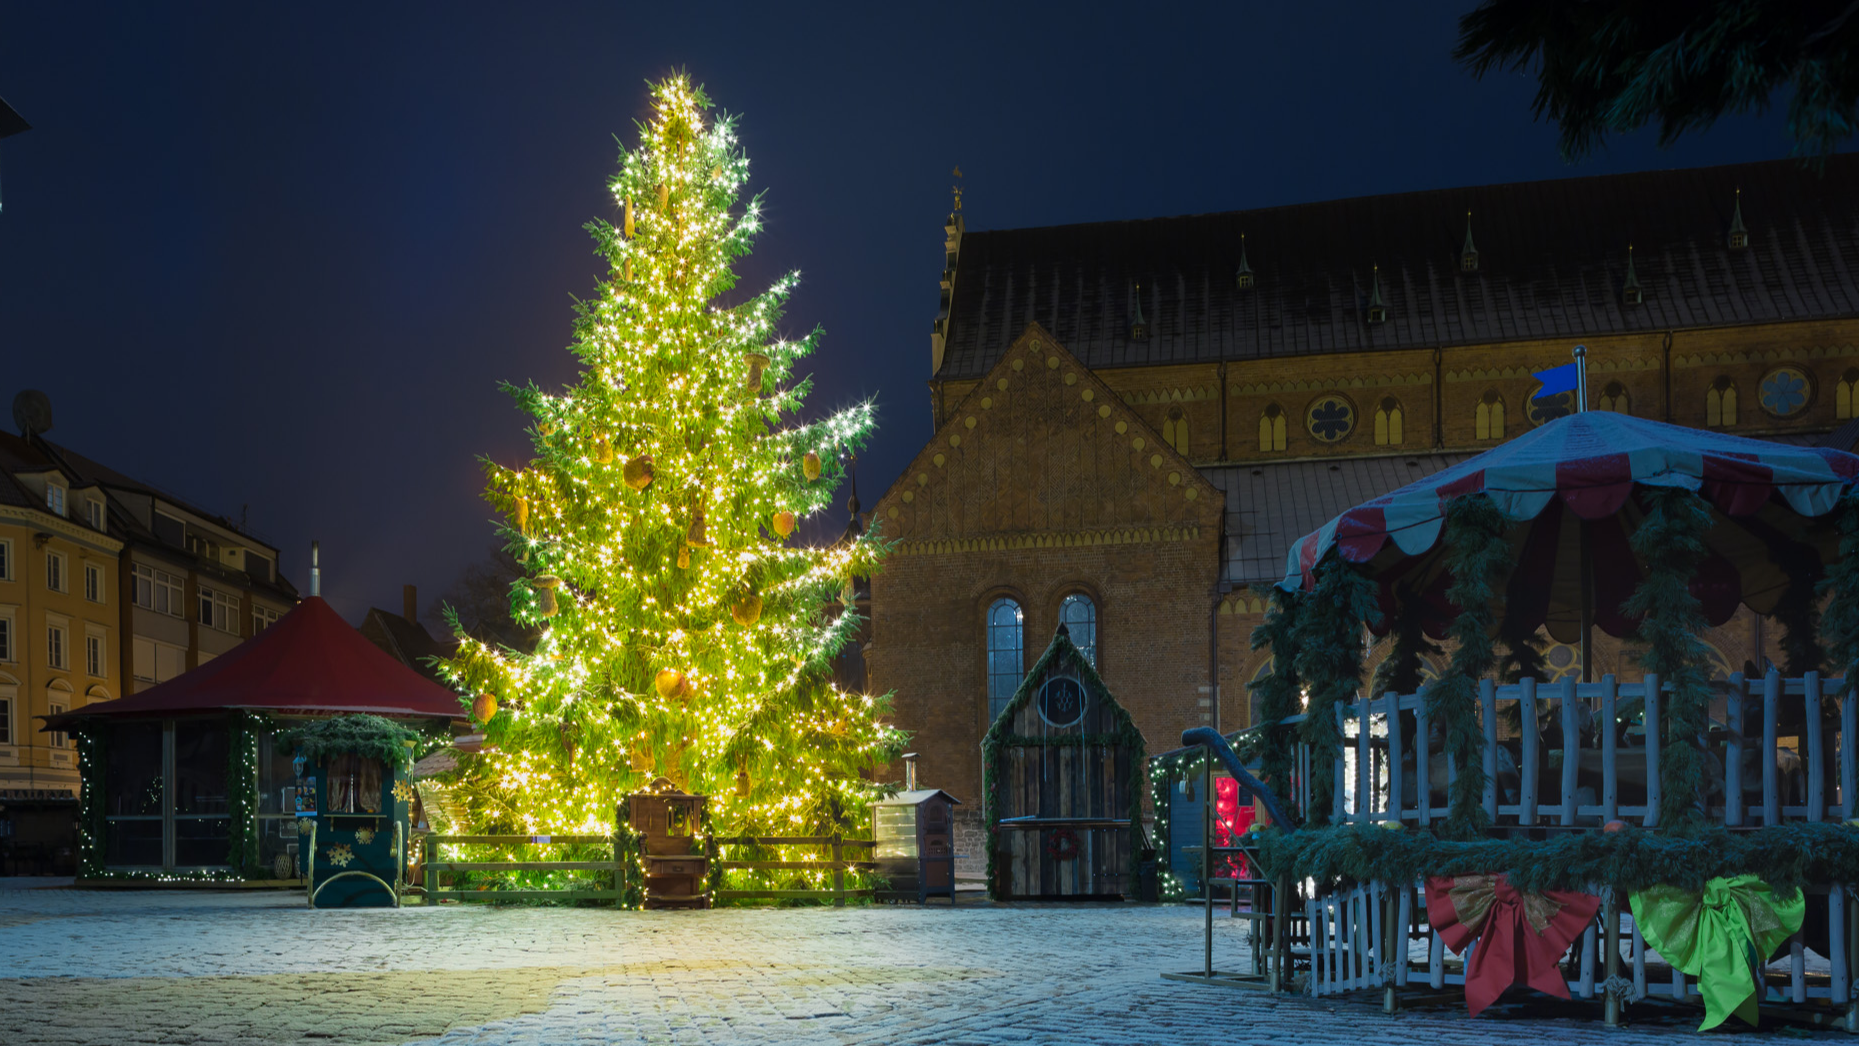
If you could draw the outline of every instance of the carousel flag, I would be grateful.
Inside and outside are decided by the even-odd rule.
[[[1778,901],[1768,884],[1752,874],[1710,879],[1701,892],[1662,885],[1634,892],[1630,898],[1632,914],[1649,946],[1684,973],[1695,976],[1707,1011],[1699,1031],[1719,1026],[1733,1014],[1752,1026],[1756,1024],[1761,968],[1780,946],[1801,927],[1805,913],[1805,897],[1797,892],[1792,901]]]
[[[1579,364],[1570,363],[1532,374],[1543,385],[1532,398],[1537,399],[1572,391],[1577,387]]]
[[[1429,920],[1449,949],[1460,953],[1475,940],[1479,942],[1466,961],[1465,996],[1470,1016],[1476,1016],[1518,982],[1564,999],[1571,998],[1559,964],[1573,941],[1580,936],[1599,908],[1600,899],[1592,894],[1569,891],[1522,892],[1510,885],[1505,874],[1427,878],[1426,899]]]

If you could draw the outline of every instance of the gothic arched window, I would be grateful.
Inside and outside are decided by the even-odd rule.
[[[1259,423],[1259,450],[1269,452],[1286,450],[1286,428],[1285,413],[1278,404],[1270,404],[1262,413]]]
[[[1737,419],[1737,391],[1734,381],[1726,375],[1719,375],[1706,392],[1705,402],[1707,427],[1724,427],[1734,425]]]
[[[1061,603],[1059,613],[1060,623],[1066,627],[1072,642],[1092,666],[1096,668],[1097,640],[1097,610],[1093,601],[1087,594],[1075,593],[1066,597]]]
[[[1505,431],[1505,406],[1501,395],[1494,389],[1488,389],[1483,395],[1476,408],[1475,423],[1475,438],[1479,440],[1503,440]]]
[[[1618,381],[1607,384],[1597,405],[1600,410],[1624,414],[1631,414],[1629,394],[1623,384]]]
[[[1003,597],[993,601],[988,608],[986,619],[986,642],[990,724],[1009,702],[1022,680],[1023,617],[1020,605],[1014,599]]]
[[[1188,422],[1184,409],[1177,405],[1169,407],[1162,428],[1163,441],[1185,457],[1188,455],[1189,446],[1188,431]]]
[[[1859,399],[1854,390],[1859,389],[1859,368],[1849,368],[1843,374],[1836,386],[1835,393],[1836,418],[1841,420],[1853,418],[1857,412],[1855,410],[1855,399]]]
[[[1374,421],[1374,441],[1376,445],[1400,445],[1404,442],[1403,421],[1403,412],[1400,402],[1391,396],[1382,398],[1376,409]]]

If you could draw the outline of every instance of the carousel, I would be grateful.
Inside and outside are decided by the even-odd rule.
[[[1446,997],[1475,1014],[1586,1007],[1611,1024],[1654,1010],[1702,1007],[1702,1028],[1767,1016],[1859,1031],[1852,962],[1859,945],[1852,890],[1859,873],[1857,702],[1849,685],[1859,653],[1859,456],[1767,442],[1598,411],[1565,416],[1457,466],[1346,511],[1295,545],[1254,644],[1272,647],[1274,671],[1254,686],[1255,726],[1232,744],[1209,729],[1189,731],[1182,743],[1206,745],[1240,783],[1277,807],[1230,849],[1256,867],[1247,970],[1216,972],[1210,938],[1204,971],[1179,977],[1324,996],[1375,992],[1387,1010]],[[1703,634],[1742,605],[1780,625],[1783,664],[1763,675],[1713,680]],[[1593,629],[1631,641],[1639,678],[1591,677]],[[1582,649],[1582,672],[1546,680],[1542,633]],[[1371,681],[1363,677],[1370,636],[1389,649]],[[1445,667],[1423,671],[1444,642]]]

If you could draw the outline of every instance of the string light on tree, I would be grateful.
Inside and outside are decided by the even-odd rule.
[[[577,383],[558,393],[527,386],[508,388],[530,419],[534,458],[517,468],[486,462],[487,497],[505,517],[501,535],[530,576],[510,591],[514,617],[541,628],[534,652],[512,651],[461,633],[458,654],[441,669],[474,703],[486,735],[481,752],[463,758],[448,788],[472,832],[529,834],[609,832],[619,798],[662,774],[687,791],[709,793],[715,830],[728,834],[823,835],[860,829],[875,787],[864,776],[898,751],[903,736],[885,723],[889,700],[835,686],[831,659],[856,632],[855,608],[836,603],[846,578],[872,572],[886,548],[875,532],[823,548],[788,545],[800,518],[828,509],[846,457],[862,448],[873,428],[873,406],[865,402],[809,423],[798,417],[811,383],[794,375],[795,364],[814,349],[814,337],[783,338],[776,327],[798,276],[790,274],[759,295],[733,299],[732,262],[747,254],[763,223],[760,197],[740,201],[748,170],[730,118],[710,119],[708,98],[684,76],[652,87],[653,113],[610,186],[622,223],[589,225],[610,267],[607,282],[579,305],[573,349],[583,368]]]

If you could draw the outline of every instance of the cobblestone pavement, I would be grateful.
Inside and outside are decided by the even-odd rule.
[[[1157,906],[766,909],[641,913],[586,909],[455,906],[309,911],[298,894],[20,889],[28,880],[0,881],[0,1044],[94,1044],[442,1043],[447,1044],[819,1043],[823,1044],[1178,1043],[1531,1043],[1543,1040],[1628,1046],[1687,1037],[1697,1018],[1657,1020],[1610,1032],[1595,1019],[1465,1018],[1462,1010],[1442,1005],[1386,1018],[1378,1009],[1162,981],[1157,973],[1199,966],[1199,914],[1190,908]],[[1235,924],[1218,919],[1217,963],[1233,967],[1244,957]]]

